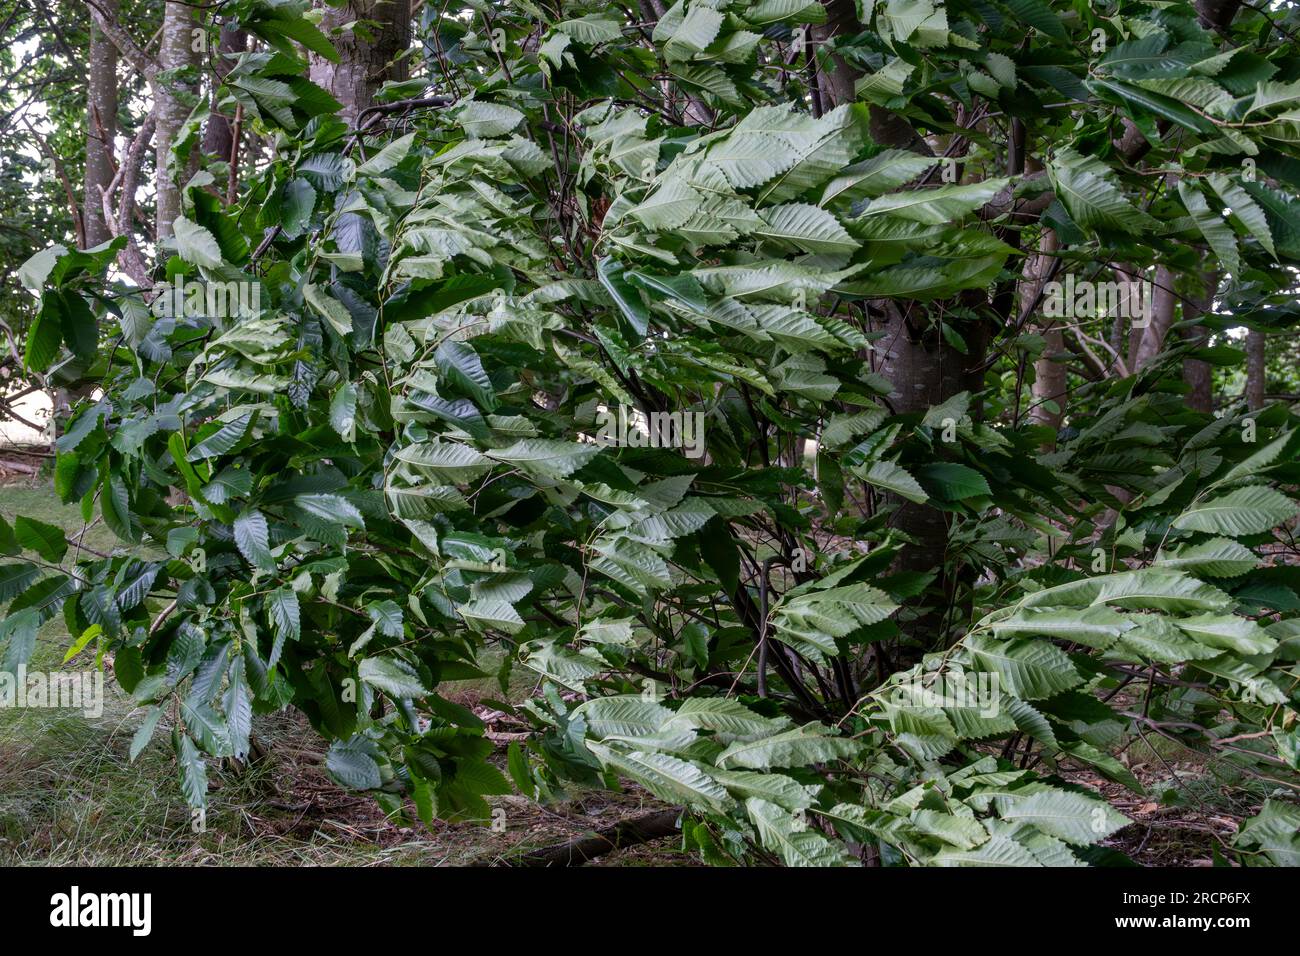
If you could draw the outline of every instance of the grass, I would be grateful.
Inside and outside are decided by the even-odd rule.
[[[104,711],[96,718],[68,709],[0,708],[0,865],[455,865],[507,856],[524,849],[558,843],[649,806],[644,795],[582,791],[549,808],[509,796],[496,802],[505,809],[505,830],[499,833],[475,824],[436,824],[432,830],[389,821],[368,796],[343,791],[323,769],[324,744],[295,711],[257,718],[253,729],[269,756],[246,768],[209,765],[209,808],[204,820],[196,822],[180,794],[166,717],[135,762],[128,757],[131,740],[146,711],[116,687],[110,673],[104,680]],[[73,539],[84,530],[78,507],[60,505],[47,484],[0,486],[0,514],[10,520],[19,513],[63,527]],[[72,640],[59,616],[43,628],[28,671],[57,671]],[[689,862],[668,843],[610,856],[612,865],[678,864]],[[494,680],[480,680],[445,689],[461,703],[502,696]],[[106,554],[121,543],[98,521],[84,531],[83,545]],[[518,671],[512,676],[510,696],[518,699],[532,692],[534,682]],[[68,665],[71,670],[92,667],[88,652]]]

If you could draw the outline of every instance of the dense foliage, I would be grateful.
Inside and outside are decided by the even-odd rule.
[[[1099,262],[1165,267],[1180,301],[1211,295],[1213,309],[1181,312],[1185,325],[1290,327],[1290,265],[1300,257],[1300,55],[1260,18],[1225,39],[1181,5],[899,0],[858,5],[863,30],[822,39],[818,54],[860,72],[853,101],[831,106],[800,64],[826,8],[803,0],[692,0],[674,5],[650,28],[605,3],[426,6],[425,73],[386,88],[355,134],[306,71],[297,43],[328,53],[327,41],[291,4],[233,4],[263,48],[241,55],[221,89],[275,145],[275,159],[230,207],[200,168],[155,276],[160,284],[257,282],[257,307],[235,317],[167,308],[167,294],[111,281],[119,241],[89,253],[51,247],[22,270],[40,301],[25,353],[29,367],[96,361],[105,392],[85,402],[59,441],[55,487],[132,547],[98,558],[32,519],[1,529],[4,670],[25,662],[42,624],[59,614],[147,711],[133,752],[167,719],[187,800],[203,807],[210,759],[247,756],[258,714],[293,705],[332,743],[327,764],[337,780],[422,819],[483,819],[497,793],[551,799],[569,785],[634,782],[683,810],[685,841],[712,862],[1058,865],[1112,860],[1100,843],[1128,822],[1098,794],[1061,776],[1080,765],[1135,792],[1143,788],[1118,755],[1136,738],[1165,737],[1230,759],[1277,789],[1234,844],[1242,862],[1298,862],[1300,578],[1291,531],[1300,436],[1289,408],[1192,410],[1180,372],[1187,357],[1232,367],[1240,353],[1174,334],[1142,369],[1073,372],[1064,429],[1029,423],[1023,392],[1045,345],[1032,317],[1011,304],[1025,258],[1053,231],[1058,275],[1095,276]],[[488,668],[540,674],[539,694],[516,709],[537,732],[497,770],[481,721],[438,689]],[[901,333],[963,367],[964,385],[924,409],[909,404],[881,359]],[[600,439],[617,412],[701,417],[702,451]],[[907,512],[940,523],[943,547],[921,553]],[[1150,145],[1140,164],[1118,146],[1125,119]],[[888,121],[922,132],[910,146],[886,136]],[[1078,322],[1105,340],[1109,315]]]

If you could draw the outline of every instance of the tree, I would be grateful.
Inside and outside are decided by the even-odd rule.
[[[1128,741],[1156,733],[1295,790],[1295,552],[1297,419],[1285,404],[1250,411],[1226,395],[1217,416],[1186,401],[1189,362],[1238,369],[1245,357],[1222,340],[1227,328],[1289,330],[1300,212],[1295,173],[1294,54],[1266,14],[1224,5],[1101,11],[1071,4],[889,1],[863,8],[754,2],[629,11],[590,4],[479,6],[440,18],[426,7],[414,49],[400,10],[326,11],[245,1],[222,11],[256,39],[215,93],[260,133],[267,158],[231,202],[200,175],[179,179],[173,249],[160,249],[156,276],[205,288],[257,285],[256,305],[176,311],[175,300],[105,283],[114,246],[90,255],[53,246],[23,268],[42,296],[25,357],[38,370],[89,347],[87,316],[113,322],[101,402],[85,403],[60,443],[55,489],[147,552],[66,560],[63,536],[26,519],[12,529],[3,638],[6,665],[24,661],[41,623],[61,611],[81,650],[111,653],[116,680],[147,709],[135,751],[168,721],[186,799],[206,805],[208,759],[248,753],[255,715],[293,704],[330,742],[329,771],[397,815],[482,820],[495,793],[550,799],[569,785],[631,780],[681,810],[684,840],[711,862],[1050,865],[1113,860],[1103,843],[1128,820],[1070,777],[1082,767],[1138,792],[1143,785],[1117,756]],[[514,709],[535,731],[498,769],[478,718],[439,692],[445,682],[523,667],[543,678],[540,695]],[[1295,861],[1295,801],[1262,802],[1234,845],[1242,862]]]
[[[375,92],[385,80],[400,82],[408,77],[406,61],[400,57],[410,45],[410,0],[352,0],[342,6],[320,4],[321,25],[327,32],[344,31],[336,41],[339,57],[333,60],[318,53],[311,57],[310,79],[335,97],[343,105],[339,115],[350,124],[355,124],[359,115],[373,104]]]
[[[107,191],[114,176],[114,145],[117,133],[118,90],[117,67],[118,60],[116,47],[92,22],[89,47],[86,116],[86,150],[83,211],[86,247],[90,248],[108,241],[113,237],[103,213],[103,194]],[[117,4],[109,0],[105,4],[106,12],[115,16]]]

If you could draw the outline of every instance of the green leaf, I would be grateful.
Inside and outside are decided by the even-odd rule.
[[[270,551],[268,526],[264,515],[256,509],[251,509],[242,513],[234,522],[233,529],[236,546],[240,552],[251,565],[262,570],[274,571],[277,564]]]
[[[358,508],[345,498],[340,495],[324,493],[309,493],[295,496],[293,500],[295,506],[316,518],[328,523],[357,528],[365,528],[364,518]]]
[[[1077,846],[1085,846],[1104,840],[1132,822],[1103,801],[1076,793],[1054,789],[1040,791],[1027,796],[1008,795],[995,798],[1001,818],[1009,822],[1029,824],[1044,832]]]
[[[41,307],[28,330],[24,354],[24,365],[27,369],[39,372],[46,371],[57,356],[63,337],[63,300],[59,294],[52,294],[42,300]]]
[[[345,442],[355,441],[356,423],[357,393],[355,385],[349,382],[342,385],[337,389],[331,399],[329,412],[330,424]]]
[[[333,63],[339,63],[339,55],[330,41],[313,22],[303,17],[293,15],[286,7],[275,11],[277,15],[273,18],[253,21],[249,26],[255,32],[264,36],[268,33],[280,35],[293,39],[300,43],[307,49]]]
[[[1051,38],[1061,41],[1068,41],[1069,37],[1060,17],[1045,0],[1005,0],[1006,5],[1013,13],[1017,21],[1022,22]]]
[[[923,484],[928,485],[939,497],[949,500],[958,500],[975,497],[986,497],[991,495],[991,491],[985,478],[978,472],[967,466],[956,463],[940,462],[922,466],[917,472]]]
[[[825,726],[812,723],[753,741],[735,741],[715,759],[717,764],[722,769],[742,768],[763,770],[776,767],[785,768],[801,767],[851,757],[861,749],[861,744],[849,738],[831,736]]]
[[[181,775],[181,789],[188,805],[196,809],[205,809],[207,805],[207,793],[208,785],[205,762],[191,738],[177,727],[173,731],[173,746]]]
[[[223,262],[220,247],[216,239],[210,231],[183,216],[178,216],[173,223],[174,238],[178,255],[184,260],[199,266],[214,269],[221,269]]]
[[[67,664],[87,647],[91,641],[99,637],[103,632],[102,626],[98,624],[93,624],[84,630],[80,636],[69,648],[63,659],[63,663]]]
[[[395,457],[420,471],[451,482],[467,481],[486,473],[494,464],[470,446],[457,443],[436,441],[409,445],[398,450]]]
[[[853,252],[860,244],[850,236],[833,215],[815,206],[801,203],[792,203],[763,210],[760,214],[766,225],[755,230],[756,235],[791,245],[801,251],[814,254]]]
[[[1084,680],[1065,653],[1050,643],[1030,638],[1020,638],[1007,641],[997,641],[977,635],[967,639],[966,646],[980,668],[1000,675],[1003,686],[1008,692],[1024,700],[1032,701],[1049,698],[1079,686]]]
[[[241,656],[232,660],[228,673],[227,687],[222,697],[222,705],[225,713],[230,736],[233,756],[241,760],[246,759],[250,746],[253,712],[252,692],[246,677],[246,667],[245,658]]]
[[[223,757],[233,755],[228,727],[223,719],[207,705],[186,700],[181,703],[181,717],[188,734],[198,741],[204,751],[212,756]]]
[[[924,503],[930,497],[917,481],[904,469],[893,462],[885,461],[878,461],[866,466],[853,466],[851,472],[869,484],[917,503]]]
[[[1254,569],[1260,562],[1258,557],[1248,548],[1229,538],[1216,537],[1194,545],[1188,545],[1168,553],[1162,551],[1156,558],[1155,566],[1179,569],[1211,577],[1237,577]]]
[[[1194,503],[1171,523],[1177,529],[1235,536],[1259,533],[1273,529],[1293,517],[1300,509],[1295,502],[1274,489],[1261,485],[1255,485],[1236,490],[1210,500]]]
[[[1116,185],[1089,169],[1053,164],[1050,169],[1057,188],[1057,195],[1078,225],[1117,230],[1132,233],[1156,228],[1154,221],[1130,202]]]
[[[609,258],[604,258],[597,263],[597,276],[602,286],[614,301],[619,309],[619,313],[637,340],[644,338],[648,331],[649,313],[638,291],[625,278],[623,265]],[[692,204],[698,200],[692,199]]]
[[[41,575],[38,567],[29,563],[9,563],[0,565],[0,603],[7,602],[28,588]]]
[[[861,214],[863,219],[886,214],[925,224],[938,225],[956,221],[987,203],[1009,184],[1010,179],[1000,178],[966,185],[950,185],[927,189],[913,190],[885,195],[871,201]]]
[[[814,867],[855,865],[856,861],[818,832],[809,828],[806,823],[797,823],[795,817],[774,803],[755,797],[745,800],[746,811],[755,826],[764,845],[778,853],[788,867]]]
[[[376,758],[377,752],[373,742],[359,735],[347,741],[335,741],[330,747],[326,757],[326,766],[331,775],[346,787],[357,790],[378,789],[383,782]]]
[[[1207,179],[1231,213],[1230,218],[1241,224],[1245,231],[1254,236],[1268,253],[1276,258],[1277,253],[1267,216],[1247,191],[1221,173],[1210,173]]]
[[[514,108],[500,104],[480,101],[471,101],[459,112],[457,119],[470,138],[486,138],[506,135],[515,129],[524,119],[524,115]]]
[[[1033,634],[1066,640],[1101,649],[1109,647],[1120,635],[1136,626],[1130,619],[1105,606],[1095,606],[1082,609],[1049,609],[1029,608],[1021,609],[1014,615],[992,624],[991,628],[996,636],[1002,639]]]
[[[162,706],[156,706],[151,708],[133,736],[129,751],[129,760],[133,763],[139,755],[151,741],[157,726],[164,712]]]
[[[636,696],[597,697],[581,705],[573,711],[575,715],[581,715],[586,721],[589,733],[600,741],[610,736],[643,737],[653,735],[673,716],[673,712],[653,701]]]
[[[1249,655],[1270,653],[1276,648],[1277,642],[1266,634],[1256,622],[1247,618],[1224,614],[1203,614],[1190,617],[1175,618],[1173,622],[1179,629],[1207,646],[1223,650],[1229,650],[1242,655]]]
[[[605,765],[634,780],[655,796],[670,803],[717,811],[722,809],[733,802],[725,789],[700,767],[688,761],[666,754],[641,751],[624,752],[601,744],[588,741],[587,748]]]
[[[440,373],[452,386],[471,398],[485,411],[496,409],[495,391],[478,355],[469,343],[452,340],[443,343],[438,347],[435,356]]]
[[[267,610],[275,633],[287,640],[298,640],[301,633],[299,598],[293,588],[278,588],[267,597]]]
[[[515,465],[529,473],[556,480],[567,477],[601,451],[600,445],[545,439],[523,439],[504,449],[494,449],[488,453],[493,459]]]
[[[186,455],[186,460],[191,462],[218,457],[229,452],[243,439],[255,417],[255,413],[245,413],[221,424],[194,445]]]
[[[824,187],[820,202],[823,207],[834,202],[877,196],[909,182],[932,168],[936,162],[934,158],[903,150],[891,149],[882,152],[868,159],[845,168]]]
[[[1227,271],[1234,276],[1240,274],[1241,264],[1235,235],[1227,222],[1211,208],[1203,195],[1192,185],[1184,180],[1179,182],[1178,189],[1180,198],[1213,252],[1220,260]]]
[[[358,666],[358,675],[362,681],[383,691],[394,699],[417,698],[425,696],[428,692],[415,669],[401,659],[389,656],[365,658]]]
[[[19,515],[14,518],[13,529],[16,540],[25,550],[34,551],[47,561],[57,563],[62,560],[68,549],[68,543],[63,531],[60,527],[23,515]]]

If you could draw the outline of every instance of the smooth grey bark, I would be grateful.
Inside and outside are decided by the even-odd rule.
[[[374,103],[374,94],[385,81],[400,81],[408,78],[408,64],[398,56],[410,45],[411,0],[350,0],[339,8],[318,3],[316,9],[322,11],[321,29],[333,40],[341,62],[333,63],[314,54],[310,55],[310,79],[333,95],[342,105],[341,118],[355,128],[359,114]],[[371,40],[365,40],[351,31],[335,35],[333,31],[357,20],[375,20],[380,26],[369,29]]]
[[[109,188],[114,176],[114,143],[117,133],[118,87],[117,73],[118,52],[116,47],[92,19],[87,65],[86,150],[84,176],[83,219],[86,247],[94,247],[110,240],[113,234],[105,220],[103,194]],[[102,0],[106,10],[115,16],[118,0]]]
[[[1064,416],[1064,404],[1066,395],[1067,371],[1063,358],[1065,343],[1062,329],[1054,322],[1050,322],[1041,328],[1045,344],[1042,353],[1034,363],[1034,381],[1031,394],[1033,399],[1029,416],[1033,423],[1059,430]],[[1025,313],[1040,299],[1055,262],[1053,255],[1059,247],[1059,239],[1054,229],[1045,229],[1039,243],[1040,252],[1026,269],[1025,280],[1020,283],[1022,320],[1028,317]],[[1048,447],[1054,447],[1054,440]]]
[[[1148,325],[1143,331],[1134,359],[1130,364],[1130,371],[1136,372],[1147,366],[1162,351],[1167,334],[1174,320],[1177,297],[1173,288],[1175,280],[1174,272],[1161,265],[1157,270],[1154,282],[1153,298]]]
[[[1044,350],[1035,363],[1035,377],[1032,389],[1033,402],[1030,409],[1030,420],[1035,424],[1059,430],[1063,422],[1067,380],[1067,369],[1063,359],[1065,344],[1062,329],[1054,326],[1043,330]]]
[[[173,73],[197,65],[194,30],[198,27],[192,6],[169,0],[165,5],[158,61],[159,74],[153,78],[155,105],[156,213],[155,236],[160,241],[172,235],[174,221],[181,213],[181,190],[189,177],[187,168],[176,169],[173,175],[169,175],[173,145],[194,104],[197,91]]]

